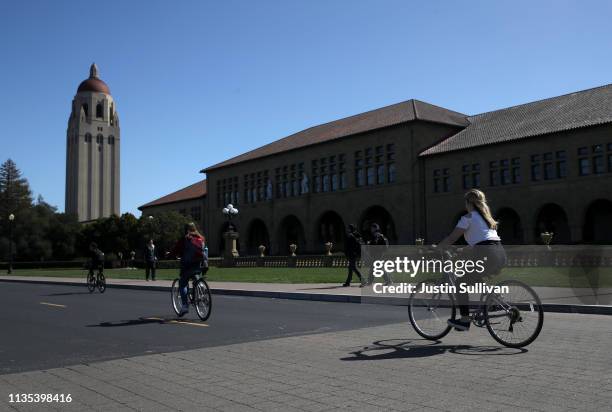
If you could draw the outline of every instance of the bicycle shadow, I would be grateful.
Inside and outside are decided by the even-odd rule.
[[[181,320],[169,318],[161,317],[152,317],[141,317],[137,319],[133,319],[117,321],[113,321],[101,322],[98,324],[87,325],[87,327],[103,327],[101,328],[115,327],[136,326],[152,324],[159,324],[161,325],[176,322],[180,322]]]
[[[61,296],[80,295],[88,295],[92,294],[92,293],[88,291],[83,291],[85,292],[74,292],[58,293],[44,294],[40,296]]]
[[[354,356],[349,356],[339,359],[343,361],[363,361],[416,358],[420,358],[450,353],[462,355],[514,355],[526,353],[528,350],[524,348],[516,349],[498,346],[446,345],[442,345],[440,341],[436,341],[418,340],[419,343],[414,342],[417,340],[387,339],[375,341],[370,345],[356,351],[350,353]]]

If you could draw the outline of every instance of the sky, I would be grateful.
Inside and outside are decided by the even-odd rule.
[[[602,85],[612,83],[612,1],[462,1],[320,0],[128,1],[0,0],[0,162],[12,157],[37,195],[64,211],[66,131],[71,102],[81,81],[88,77],[90,63],[97,62],[101,77],[109,86],[121,120],[121,211],[141,215],[136,207],[205,178],[198,170],[309,127],[413,98],[467,114],[475,114]]]

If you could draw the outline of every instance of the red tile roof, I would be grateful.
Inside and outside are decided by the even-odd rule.
[[[344,137],[416,120],[420,120],[464,127],[468,125],[467,116],[463,114],[449,110],[417,100],[412,99],[407,101],[388,106],[345,118],[309,128],[261,147],[201,170],[202,173],[227,166],[300,148],[325,142]]]
[[[206,179],[198,182],[179,190],[143,205],[137,208],[141,211],[144,208],[183,201],[188,200],[195,199],[203,197],[207,194],[207,183]]]

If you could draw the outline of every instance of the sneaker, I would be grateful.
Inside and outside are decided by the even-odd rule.
[[[455,330],[460,331],[465,331],[469,330],[470,326],[470,322],[464,322],[459,319],[449,319],[450,320],[447,320],[448,325],[449,325],[455,328]]]
[[[350,287],[350,284],[346,283],[345,283],[341,286],[346,287]]]
[[[189,313],[189,307],[187,304],[186,306],[182,306],[181,310],[179,314],[179,317],[181,317],[188,313]]]

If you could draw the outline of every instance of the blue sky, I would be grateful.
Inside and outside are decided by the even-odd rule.
[[[0,162],[11,156],[29,180],[34,192],[64,210],[65,136],[71,101],[80,82],[88,76],[89,65],[95,61],[112,92],[121,120],[121,210],[139,215],[137,206],[201,179],[199,169],[311,126],[412,98],[416,98],[471,115],[612,82],[612,2],[602,1],[359,1],[355,0],[235,1],[24,1],[0,2]]]

